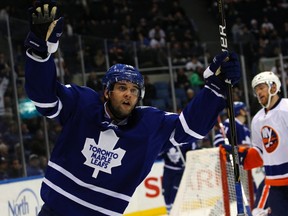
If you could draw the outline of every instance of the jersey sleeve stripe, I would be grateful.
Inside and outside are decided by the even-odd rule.
[[[56,106],[59,100],[56,101],[51,103],[42,103],[36,102],[32,100],[33,104],[38,107],[41,108],[52,108]]]
[[[211,88],[207,85],[204,86],[204,87],[211,90],[216,96],[224,98],[224,96],[223,95],[219,93],[215,90]]]
[[[174,136],[175,138],[175,130],[173,130],[169,139],[170,142],[175,146],[183,145],[184,144],[189,144],[187,143],[179,143],[175,140]]]
[[[59,99],[58,108],[55,114],[48,116],[47,115],[48,118],[52,119],[58,116],[63,107],[62,103]]]
[[[198,139],[203,139],[204,137],[205,136],[201,135],[190,129],[187,123],[183,114],[183,112],[182,112],[179,117],[180,121],[185,132],[191,136],[192,136]]]
[[[48,58],[42,59],[41,57],[37,57],[33,55],[28,52],[29,50],[29,48],[26,52],[26,55],[33,60],[37,62],[44,62],[48,61],[51,55],[50,52],[47,57]]]

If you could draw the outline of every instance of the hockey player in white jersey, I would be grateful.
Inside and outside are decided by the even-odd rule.
[[[281,83],[279,79],[273,72],[266,71],[256,75],[252,81],[252,87],[262,107],[257,113],[252,120],[251,126],[252,148],[240,150],[240,154],[239,155],[243,157],[243,164],[245,169],[250,169],[261,166],[264,166],[266,176],[265,179],[265,185],[263,191],[263,195],[256,209],[253,210],[253,215],[268,215],[268,211],[264,209],[265,204],[272,209],[269,215],[278,216],[287,216],[288,212],[287,208],[288,204],[288,140],[288,99],[280,98],[282,97],[278,94],[280,91]]]
[[[190,143],[198,139],[202,139],[211,129],[215,123],[218,115],[225,107],[226,79],[230,80],[233,85],[240,79],[240,67],[235,53],[222,52],[216,56],[211,64],[204,72],[205,86],[180,114],[169,113],[150,107],[137,107],[137,103],[144,97],[145,90],[143,77],[135,67],[124,64],[113,65],[107,72],[103,79],[105,104],[100,100],[101,96],[92,89],[71,84],[65,86],[57,81],[55,66],[51,53],[55,52],[62,32],[63,18],[56,15],[57,9],[55,2],[47,0],[43,1],[36,1],[35,6],[29,10],[31,15],[31,29],[25,41],[26,48],[25,87],[27,94],[42,115],[59,121],[62,126],[62,131],[52,152],[41,188],[41,194],[44,204],[39,214],[41,216],[61,216],[65,215],[74,216],[100,216],[104,215],[119,216],[123,214],[135,190],[147,175],[159,153],[175,145]],[[215,76],[215,72],[221,66],[221,76]],[[229,56],[229,61],[224,61]]]

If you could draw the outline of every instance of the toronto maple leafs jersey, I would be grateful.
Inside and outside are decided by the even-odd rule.
[[[237,141],[237,145],[243,144],[250,145],[251,145],[251,141],[250,137],[251,135],[250,130],[246,125],[241,122],[236,118],[235,119],[236,135]],[[213,141],[213,145],[216,147],[217,147],[221,144],[225,144],[225,138],[222,133],[221,130],[217,130]],[[231,142],[231,135],[230,128],[229,119],[226,119],[223,123],[225,135],[228,138],[229,142],[230,144]]]
[[[251,127],[252,141],[253,149],[249,150],[249,151],[245,159],[244,168],[247,166],[254,166],[250,163],[256,163],[256,156],[252,153],[257,153],[263,161],[266,176],[265,183],[269,185],[276,186],[288,186],[288,99],[282,97],[274,107],[266,113],[264,108],[258,111],[256,115],[253,117]],[[247,164],[249,160],[250,164]]]
[[[164,152],[160,153],[160,157],[164,160],[164,168],[165,168],[177,171],[178,170],[184,170],[185,166],[186,157],[186,153],[189,151],[194,150],[199,148],[197,142],[193,142],[193,143],[186,144],[178,146],[174,146],[170,148],[165,150]]]
[[[150,107],[136,107],[130,116],[124,121],[119,124],[114,124],[105,111],[105,105],[101,102],[99,94],[91,89],[74,85],[63,85],[56,81],[56,70],[52,57],[42,60],[37,60],[27,52],[25,75],[26,80],[25,85],[27,94],[41,114],[50,118],[56,119],[62,124],[62,131],[52,152],[41,188],[41,196],[44,202],[58,213],[62,215],[77,216],[81,215],[90,216],[100,215],[118,216],[123,214],[136,188],[148,174],[155,160],[160,152],[175,145],[190,143],[205,136],[214,125],[219,112],[225,107],[225,101],[222,96],[216,94],[206,87],[187,106],[180,115],[166,112]]]

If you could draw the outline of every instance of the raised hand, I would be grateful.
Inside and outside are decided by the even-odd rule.
[[[59,43],[59,39],[62,34],[63,30],[63,17],[56,19],[57,10],[57,6],[55,1],[51,1],[47,0],[46,1],[42,0],[43,1],[36,1],[33,7],[29,8],[30,20],[30,30],[25,41],[25,46],[31,49],[33,53],[43,58],[47,58],[47,54],[56,52]]]
[[[230,53],[227,51],[223,51],[217,55],[213,58],[213,61],[209,66],[204,72],[203,76],[206,82],[207,87],[214,91],[223,95],[226,95],[226,83],[229,83],[233,85],[240,81],[241,73],[240,66],[236,53]]]

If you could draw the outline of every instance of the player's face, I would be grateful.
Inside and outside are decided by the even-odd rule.
[[[110,91],[107,95],[109,99],[114,112],[117,116],[119,119],[119,117],[124,118],[128,116],[132,111],[138,102],[139,92],[138,86],[132,83],[126,82],[119,82],[115,83],[113,91]]]
[[[254,91],[257,97],[259,102],[264,106],[267,105],[269,97],[269,88],[267,84],[266,83],[262,83],[258,85],[254,88]]]

